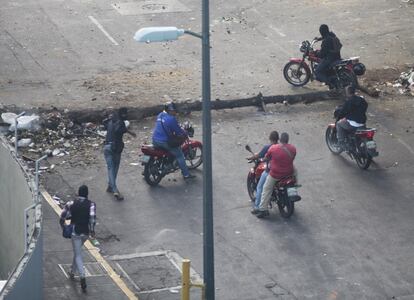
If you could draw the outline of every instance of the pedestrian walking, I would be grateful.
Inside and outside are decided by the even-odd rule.
[[[65,220],[70,219],[70,224],[72,227],[72,232],[71,239],[73,250],[73,259],[69,276],[74,281],[75,273],[79,274],[82,291],[86,291],[87,284],[86,286],[85,272],[82,254],[82,247],[85,241],[88,239],[89,235],[93,238],[95,237],[96,209],[96,204],[88,199],[88,188],[85,184],[79,187],[77,199],[67,202],[60,216],[60,224],[63,230]]]
[[[117,188],[116,181],[121,159],[121,154],[124,148],[123,135],[126,133],[128,133],[134,137],[136,137],[136,134],[127,129],[124,121],[127,119],[128,113],[127,108],[124,107],[120,109],[108,119],[103,122],[107,132],[104,147],[103,149],[108,171],[108,186],[106,191],[113,194],[117,200],[123,200],[124,198]]]

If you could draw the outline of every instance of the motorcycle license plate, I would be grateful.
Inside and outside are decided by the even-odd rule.
[[[293,187],[291,187],[287,189],[288,198],[289,197],[298,196],[298,193],[297,188]]]
[[[365,143],[367,144],[366,145],[367,149],[376,149],[376,145],[375,141],[369,141]]]
[[[141,157],[140,161],[143,163],[148,163],[150,159],[150,156],[146,155],[145,155]]]

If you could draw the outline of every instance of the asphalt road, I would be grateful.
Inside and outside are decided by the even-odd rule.
[[[332,155],[325,145],[324,134],[326,126],[331,120],[332,109],[337,103],[325,103],[287,107],[282,105],[270,106],[267,114],[256,112],[254,108],[222,111],[213,114],[214,231],[215,239],[216,299],[237,299],[374,299],[410,299],[414,297],[412,268],[414,241],[412,234],[414,205],[412,199],[414,188],[412,165],[414,138],[394,120],[391,102],[371,100],[369,123],[379,129],[376,138],[380,154],[368,171],[361,171],[349,157]],[[64,169],[58,166],[58,171],[74,189],[83,182],[89,185],[91,197],[96,200],[99,211],[98,237],[102,242],[102,253],[110,258],[114,255],[128,255],[160,250],[173,250],[183,257],[190,258],[196,271],[202,275],[202,183],[201,172],[196,172],[197,178],[190,183],[184,182],[179,174],[168,175],[157,188],[148,187],[141,175],[142,167],[134,165],[138,160],[138,146],[150,136],[153,119],[134,125],[139,137],[128,142],[119,177],[119,186],[127,198],[124,202],[118,202],[105,192],[106,182],[103,157],[97,167]],[[295,214],[288,220],[283,219],[275,209],[267,220],[260,220],[250,214],[250,205],[245,185],[247,173],[250,166],[246,163],[244,145],[248,143],[257,151],[266,140],[271,130],[285,131],[291,134],[291,143],[297,147],[298,153],[295,163],[300,175],[302,201],[297,203]],[[408,123],[413,107],[408,99],[405,106],[406,115],[400,113],[400,121]],[[194,114],[190,119],[200,127],[200,115]],[[196,138],[200,136],[200,128],[196,128]],[[58,191],[62,187],[49,187]]]
[[[378,103],[371,100],[370,121],[380,129],[376,137],[381,155],[368,171],[361,171],[349,158],[332,156],[324,144],[324,132],[335,103],[292,106],[269,106],[276,113],[263,115],[251,108],[213,113],[213,148],[216,291],[216,299],[389,299],[413,299],[413,209],[412,196],[414,187],[412,165],[413,161],[412,102],[406,101],[404,108],[383,99]],[[0,8],[0,102],[8,105],[83,108],[160,103],[164,94],[180,100],[200,98],[200,47],[197,40],[187,37],[178,42],[161,44],[138,44],[132,40],[134,32],[143,26],[174,25],[196,31],[200,31],[200,3],[188,0],[155,2],[138,11],[138,1],[46,0],[5,1]],[[289,57],[299,55],[298,43],[315,36],[320,23],[328,23],[344,43],[343,56],[359,55],[369,69],[410,63],[414,52],[412,29],[413,6],[400,1],[368,0],[244,1],[216,1],[211,3],[212,61],[212,97],[224,99],[243,97],[262,92],[266,94],[296,93],[319,88],[315,83],[303,89],[291,89],[283,79],[281,71]],[[139,138],[127,144],[118,183],[127,199],[118,203],[106,193],[106,172],[102,154],[100,163],[92,167],[56,168],[65,184],[61,184],[58,174],[48,182],[50,190],[65,197],[67,185],[73,190],[82,183],[89,184],[91,197],[98,203],[99,223],[97,229],[103,254],[109,257],[162,250],[173,250],[183,257],[190,258],[196,271],[202,275],[202,190],[201,171],[192,183],[184,183],[178,174],[166,177],[158,188],[151,188],[142,180],[141,167],[129,164],[138,162],[139,144],[150,136],[153,120],[134,125]],[[244,159],[247,154],[243,147],[247,143],[258,150],[273,129],[290,132],[292,142],[298,149],[296,164],[300,174],[302,200],[291,220],[284,220],[274,211],[268,220],[258,220],[250,214],[245,182],[249,166]],[[201,138],[200,114],[193,114],[197,135]]]
[[[137,106],[147,103],[162,102],[164,94],[178,100],[197,99],[201,96],[200,47],[199,41],[188,36],[171,43],[138,44],[132,38],[137,29],[147,26],[173,25],[200,32],[200,2],[187,0],[156,0],[146,3],[142,1],[46,0],[6,0],[0,8],[0,55],[1,59],[0,80],[0,103],[22,106],[55,106],[65,108],[90,108],[126,105]],[[359,55],[368,68],[372,69],[411,63],[414,49],[414,39],[412,33],[412,17],[414,6],[401,1],[371,0],[362,2],[357,0],[255,1],[242,0],[236,3],[225,1],[211,2],[212,98],[231,99],[262,93],[268,95],[298,93],[318,88],[318,84],[312,84],[304,89],[293,89],[283,80],[282,69],[290,57],[299,55],[298,46],[304,39],[311,39],[318,34],[319,23],[328,23],[344,44],[343,57]]]

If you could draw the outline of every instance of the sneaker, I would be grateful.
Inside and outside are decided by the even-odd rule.
[[[83,276],[80,280],[82,291],[85,292],[87,287],[86,280]]]
[[[112,187],[108,185],[106,191],[108,193],[113,193]]]
[[[73,280],[75,279],[75,275],[73,271],[70,271],[69,273],[69,277],[72,281]]]
[[[250,214],[256,215],[260,213],[260,210],[256,208],[253,208],[250,212],[252,213]]]
[[[186,176],[183,176],[184,179],[191,179],[197,177],[195,175],[191,174],[190,174]]]
[[[120,201],[124,200],[124,197],[118,192],[114,192],[113,194],[116,199]]]
[[[267,210],[263,211],[259,211],[258,215],[257,213],[256,216],[258,218],[263,218],[269,216],[269,211]]]

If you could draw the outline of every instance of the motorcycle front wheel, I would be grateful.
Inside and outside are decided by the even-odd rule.
[[[162,172],[161,171],[161,161],[152,157],[151,157],[149,161],[145,164],[144,171],[144,176],[145,180],[150,186],[154,186],[158,185],[161,180],[163,176]]]
[[[325,138],[328,148],[333,154],[337,155],[341,153],[342,151],[338,144],[336,133],[336,129],[335,127],[331,127],[329,126],[326,131]]]
[[[255,181],[254,176],[253,176],[249,173],[247,177],[247,188],[248,194],[251,200],[251,201],[255,201],[256,197],[256,189],[257,185]]]
[[[283,218],[289,218],[294,212],[294,202],[290,201],[288,197],[286,196],[285,195],[285,199],[281,199],[277,202],[278,208],[280,213]]]
[[[305,65],[299,62],[290,62],[285,65],[285,66],[283,70],[283,74],[286,81],[293,85],[298,87],[303,86],[309,82],[311,76],[310,72],[307,67],[305,69]]]
[[[202,146],[189,146],[189,147],[185,153],[184,152],[185,160],[186,164],[189,169],[195,169],[199,167],[202,164],[203,160],[203,151]]]

